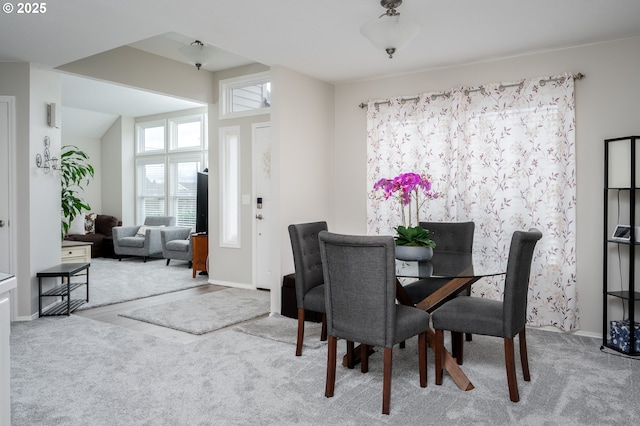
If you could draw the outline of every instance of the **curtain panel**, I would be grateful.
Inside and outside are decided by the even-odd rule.
[[[561,75],[506,83],[488,84],[474,88],[459,87],[443,93],[424,93],[411,100],[396,98],[381,102],[370,101],[367,110],[367,229],[369,234],[395,234],[393,228],[402,223],[399,205],[374,192],[372,185],[381,178],[393,178],[400,173],[413,172],[429,175],[440,198],[427,202],[420,214],[421,221],[460,221],[473,220],[476,224],[474,247],[477,252],[503,257],[507,256],[513,231],[536,227],[544,233],[533,260],[528,303],[528,324],[536,326],[554,326],[565,331],[579,329],[579,313],[577,308],[575,242],[576,203],[574,82],[571,73]],[[472,288],[473,295],[498,300],[502,298],[504,277],[477,281]]]

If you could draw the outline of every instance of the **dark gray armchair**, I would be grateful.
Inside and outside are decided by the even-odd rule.
[[[427,387],[427,347],[426,343],[430,317],[428,313],[413,307],[396,304],[395,243],[392,236],[354,236],[335,234],[323,231],[318,234],[324,274],[328,343],[327,374],[325,396],[333,397],[335,387],[337,339],[339,338],[362,343],[362,363],[367,362],[367,354],[370,346],[384,347],[383,401],[382,414],[389,414],[392,370],[392,349],[394,345],[414,336],[419,335],[418,346],[420,381],[420,387]]]
[[[163,257],[167,260],[165,265],[169,265],[171,259],[182,260],[188,262],[188,267],[192,268],[193,252],[193,243],[191,237],[192,231],[192,227],[174,227],[166,229],[161,229],[160,234],[162,253]]]
[[[123,256],[137,256],[142,257],[145,263],[147,258],[162,253],[162,248],[160,236],[160,227],[174,226],[176,222],[176,218],[171,216],[151,216],[146,218],[143,226],[121,226],[113,228],[113,234],[114,252],[120,261]]]
[[[519,335],[520,354],[524,380],[530,381],[525,332],[528,287],[532,260],[536,243],[543,236],[539,230],[533,228],[528,231],[515,231],[512,237],[505,280],[503,301],[499,301],[473,297],[458,297],[448,301],[431,314],[435,331],[436,373],[436,385],[442,384],[443,339],[443,330],[450,330],[454,339],[458,340],[456,357],[459,365],[463,362],[462,332],[500,337],[504,338],[504,352],[510,398],[514,403],[520,401],[515,373],[514,340],[515,335]]]
[[[289,225],[288,229],[292,247],[295,271],[295,282],[297,309],[298,324],[296,350],[296,356],[301,356],[304,336],[304,326],[305,310],[322,313],[323,315],[321,337],[322,341],[326,340],[327,332],[326,327],[324,282],[318,237],[319,232],[328,229],[325,221]]]

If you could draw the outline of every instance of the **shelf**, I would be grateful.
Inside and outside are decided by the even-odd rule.
[[[633,356],[637,356],[640,355],[640,352],[632,351],[624,351],[608,342],[603,345],[608,348],[616,351],[622,354]]]
[[[62,284],[41,294],[42,297],[47,296],[66,296],[68,292],[67,288],[67,284]],[[78,282],[69,284],[69,290],[72,291],[86,284],[85,282]]]
[[[610,291],[612,292],[607,292],[607,295],[615,297],[617,297],[628,300],[640,300],[640,292],[634,292],[633,297],[632,297],[630,292],[628,291]]]
[[[42,316],[67,315],[68,315],[82,305],[87,302],[84,300],[70,300],[70,312],[67,311],[68,305],[66,300],[64,301],[59,301],[54,304],[49,306],[43,311]]]

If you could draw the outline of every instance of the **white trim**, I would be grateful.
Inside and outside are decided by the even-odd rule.
[[[224,281],[220,280],[216,280],[210,279],[208,282],[211,284],[223,286],[228,287],[238,288],[249,289],[256,289],[251,284],[234,282]]]
[[[0,96],[0,102],[7,103],[7,131],[8,139],[7,143],[8,153],[8,194],[9,204],[8,211],[9,215],[8,222],[8,234],[10,250],[8,254],[9,271],[3,271],[16,275],[16,282],[19,283],[17,272],[17,256],[14,254],[18,251],[13,249],[17,244],[17,226],[19,221],[17,213],[16,198],[17,191],[16,184],[16,129],[15,96]],[[11,321],[16,320],[17,308],[17,286],[16,289],[10,291],[10,303]]]

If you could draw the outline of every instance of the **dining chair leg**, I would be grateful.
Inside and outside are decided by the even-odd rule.
[[[472,340],[472,333],[465,333],[465,339],[467,342],[471,342]]]
[[[519,402],[519,396],[515,371],[514,349],[514,345],[513,338],[504,338],[504,342],[505,360],[510,399],[513,402]]]
[[[451,332],[452,342],[452,353],[455,358],[458,365],[463,365],[463,347],[464,349],[463,333],[457,332]]]
[[[392,373],[392,348],[384,347],[384,362],[383,385],[383,399],[382,414],[389,414],[390,410],[391,383]]]
[[[368,370],[369,346],[364,344],[361,344],[360,348],[361,366],[361,372],[367,374]]]
[[[305,312],[304,308],[298,308],[298,328],[297,332],[296,351],[296,356],[301,356],[304,336],[304,322]]]
[[[420,378],[420,386],[424,388],[427,386],[427,362],[428,350],[426,342],[427,341],[426,332],[422,332],[424,333],[419,334],[418,341],[419,366]]]
[[[327,371],[326,381],[325,397],[334,397],[335,382],[336,372],[337,350],[337,338],[334,336],[329,336],[328,339]]]
[[[321,337],[320,341],[326,341],[327,339],[327,326],[326,313],[323,313],[322,316],[322,320]]]
[[[354,368],[354,364],[355,350],[354,348],[355,346],[353,341],[348,341],[346,342],[347,348],[347,355],[346,353],[347,359],[347,365],[346,365],[348,369],[352,369]]]
[[[528,362],[528,358],[526,342],[525,330],[524,328],[519,334],[519,341],[520,353],[523,375],[525,381],[530,381],[530,374]]]
[[[443,362],[444,340],[444,334],[443,330],[435,329],[435,341],[434,345],[435,359],[435,381],[436,385],[442,385],[443,373]]]

